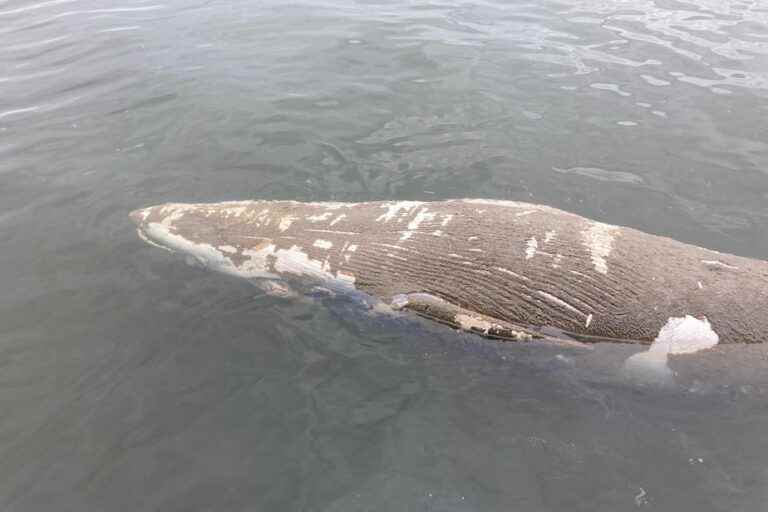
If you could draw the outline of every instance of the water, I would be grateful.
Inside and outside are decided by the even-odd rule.
[[[343,303],[287,302],[263,297],[248,283],[191,267],[139,241],[126,215],[133,208],[161,202],[259,198],[317,200],[430,199],[473,196],[533,201],[740,255],[768,259],[768,4],[760,0],[570,0],[531,2],[221,2],[52,0],[39,2],[5,0],[0,3],[0,495],[2,511],[277,511],[478,511],[763,510],[768,499],[768,377],[765,350],[745,347],[725,359],[690,358],[674,361],[675,384],[660,389],[621,377],[622,362],[637,349],[605,346],[588,351],[536,345],[499,345],[421,322],[371,318]]]

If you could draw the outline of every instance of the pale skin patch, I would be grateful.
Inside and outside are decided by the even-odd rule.
[[[608,274],[608,264],[607,259],[610,255],[613,249],[613,242],[620,229],[616,226],[606,224],[597,222],[593,222],[588,229],[582,232],[583,243],[589,251],[593,265],[596,271],[602,274]]]
[[[355,277],[353,274],[342,272],[344,271],[338,271],[336,275],[337,275],[337,278],[348,283],[353,284],[355,283]]]
[[[556,235],[556,231],[552,230],[551,230],[545,233],[544,243],[546,244],[553,240],[554,239]]]
[[[545,292],[539,289],[536,293],[543,298],[549,302],[574,313],[578,315],[586,317],[587,315],[572,305],[561,299],[549,293]]]
[[[725,263],[718,260],[701,260],[702,263],[709,267],[718,267],[726,269],[734,270],[738,270],[738,267],[731,265]]]
[[[293,216],[289,215],[285,216],[283,216],[280,220],[278,226],[279,231],[283,232],[289,229],[291,225],[297,218]]]
[[[527,208],[532,206],[531,204],[507,200],[479,199],[473,199],[470,198],[461,200],[465,203],[472,204],[490,205],[506,207],[513,208]]]
[[[371,245],[375,245],[380,247],[384,247],[400,251],[408,251],[408,249],[404,247],[397,245],[390,244],[384,243],[379,243],[375,242]]]
[[[496,270],[523,280],[529,281],[530,279],[526,277],[512,271],[508,269],[501,267],[496,267]]]
[[[479,330],[487,334],[494,327],[493,323],[481,318],[465,314],[457,314],[455,317],[455,321],[460,325],[462,329],[469,330]]]
[[[386,223],[398,216],[403,212],[408,213],[413,208],[422,204],[421,202],[407,201],[401,201],[399,202],[387,203],[380,208],[387,208],[386,212],[376,218],[376,222],[382,222]]]
[[[668,384],[674,382],[674,374],[668,365],[668,356],[672,354],[691,354],[714,347],[719,343],[720,338],[706,318],[698,318],[688,315],[682,317],[670,317],[657,336],[647,351],[634,354],[625,360],[622,370],[626,376],[633,379],[655,384]]]
[[[333,246],[332,242],[326,240],[318,239],[314,241],[313,246],[318,248],[325,249],[329,249]]]
[[[343,231],[324,229],[312,229],[308,228],[304,231],[315,233],[325,233],[343,235],[358,235],[361,233],[355,232]]]
[[[346,214],[339,214],[335,219],[330,222],[329,226],[331,226],[331,227],[340,222],[345,218],[347,217]]]
[[[535,256],[538,247],[538,243],[536,237],[532,237],[526,242],[525,259],[531,259]]]
[[[325,212],[325,213],[309,216],[305,219],[313,223],[321,222],[329,219],[334,214],[331,212]]]
[[[428,212],[428,208],[421,208],[414,218],[408,225],[407,228],[408,230],[403,233],[400,238],[400,241],[405,241],[412,237],[414,233],[418,230],[421,224],[425,221],[430,221],[434,219],[435,215],[434,213]]]

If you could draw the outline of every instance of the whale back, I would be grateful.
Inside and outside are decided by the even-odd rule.
[[[395,296],[419,293],[434,296],[462,309],[503,321],[540,327],[549,326],[587,337],[652,341],[671,317],[706,317],[723,342],[765,342],[768,322],[762,313],[768,305],[768,263],[717,252],[631,229],[597,222],[547,206],[508,201],[454,200],[436,202],[301,203],[290,201],[260,201],[193,205],[171,204],[143,210],[140,222],[186,241],[188,251],[205,250],[219,260],[221,270],[247,277],[272,277],[289,274],[303,276],[366,292],[388,302]]]

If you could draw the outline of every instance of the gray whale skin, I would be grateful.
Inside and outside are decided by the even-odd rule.
[[[277,201],[247,201],[201,204],[170,203],[137,210],[129,214],[144,241],[192,258],[218,271],[270,283],[295,280],[316,283],[330,289],[366,294],[395,309],[406,309],[445,324],[492,338],[525,341],[556,330],[565,339],[651,344],[665,326],[700,322],[697,328],[720,343],[759,343],[768,339],[768,262],[721,253],[632,229],[598,222],[547,206],[517,202],[477,199],[460,199],[430,202],[404,201],[350,203]]]

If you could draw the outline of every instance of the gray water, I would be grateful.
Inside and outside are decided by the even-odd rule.
[[[262,296],[250,283],[198,269],[139,241],[126,215],[131,209],[161,202],[242,199],[354,200],[483,197],[530,201],[745,256],[768,259],[768,5],[764,0],[570,0],[530,2],[262,1],[1,0],[0,5],[0,511],[365,511],[756,511],[768,508],[768,362],[764,351],[743,352],[740,362],[680,361],[674,384],[663,388],[626,379],[620,364],[637,349],[602,345],[589,352],[544,344],[497,344],[416,320],[372,318],[344,301],[284,301]]]

